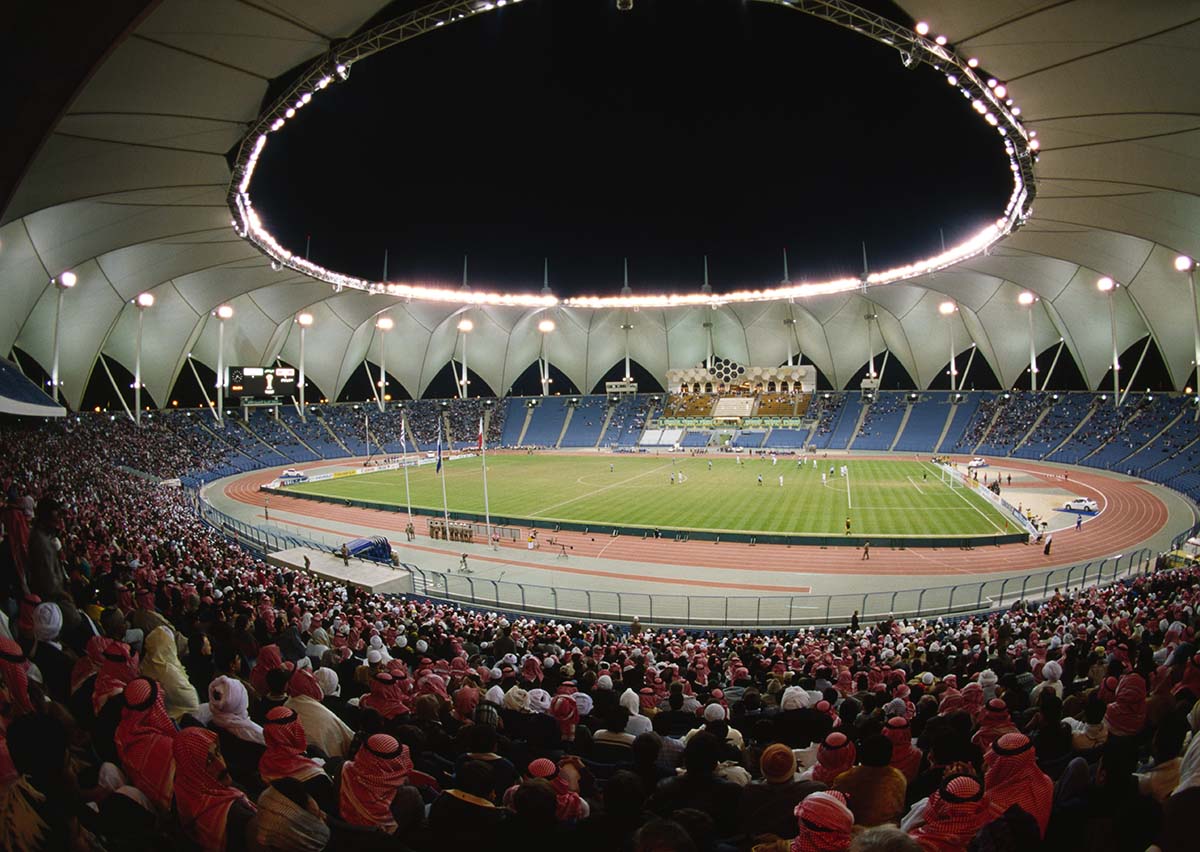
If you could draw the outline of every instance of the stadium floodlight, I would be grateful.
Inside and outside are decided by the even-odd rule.
[[[918,21],[913,29],[920,35],[925,36],[930,32],[930,25],[924,21]]]
[[[1174,265],[1176,270],[1182,272],[1191,272],[1195,267],[1195,262],[1192,257],[1185,255],[1180,255],[1175,258]]]
[[[1038,299],[1032,292],[1024,291],[1019,294],[1018,299],[1019,304],[1028,308],[1028,337],[1030,360],[1030,374],[1031,390],[1037,392],[1037,380],[1036,349],[1034,330],[1034,323],[1033,306]]]
[[[302,421],[306,420],[305,381],[305,337],[307,329],[313,325],[314,317],[310,312],[301,312],[295,319],[300,328],[299,353],[299,415]]]
[[[77,276],[73,271],[65,270],[52,280],[56,290],[56,305],[53,336],[53,351],[51,377],[51,383],[55,402],[59,401],[60,326],[64,294],[69,289],[73,288],[77,283]]]
[[[134,382],[135,396],[134,417],[135,425],[140,427],[142,409],[141,400],[142,383],[141,365],[144,313],[146,309],[152,307],[156,301],[153,293],[143,292],[137,296],[135,303],[137,307],[137,326],[135,346],[135,369]]]
[[[541,348],[539,359],[539,369],[543,396],[549,396],[549,387],[552,381],[550,377],[549,369],[548,342],[549,334],[555,330],[557,324],[551,319],[547,318],[538,322],[538,330],[542,333]]]
[[[953,314],[958,309],[954,302],[946,300],[939,304],[938,310],[941,315],[946,316]]]
[[[468,336],[474,328],[474,322],[465,316],[458,322],[457,327],[462,341],[462,366],[461,377],[456,375],[456,382],[458,386],[459,396],[464,399],[468,396],[469,385],[467,363],[467,344]]]
[[[378,394],[376,398],[377,404],[381,413],[385,412],[385,398],[387,394],[386,347],[387,332],[394,328],[394,322],[390,316],[379,316],[376,322],[376,327],[382,332],[379,336],[380,342],[380,378],[378,384]]]
[[[1120,403],[1119,386],[1119,354],[1114,299],[1116,290],[1119,285],[1109,276],[1104,276],[1097,280],[1097,289],[1109,296],[1107,300],[1110,319],[1110,325],[1112,352],[1113,393],[1114,407],[1119,407]]]
[[[216,381],[217,385],[217,404],[215,410],[217,418],[219,424],[224,425],[224,391],[227,381],[225,373],[224,354],[224,331],[225,321],[232,318],[234,312],[232,306],[223,303],[214,311],[218,319],[218,360]]]

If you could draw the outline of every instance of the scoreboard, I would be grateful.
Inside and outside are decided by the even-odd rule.
[[[294,395],[296,391],[296,369],[289,367],[229,367],[227,391],[232,398],[250,398],[267,399]]]

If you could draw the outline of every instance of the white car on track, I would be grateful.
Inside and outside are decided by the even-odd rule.
[[[282,471],[280,475],[282,477],[304,477],[305,473],[301,470],[293,468],[289,468]]]
[[[1083,512],[1097,512],[1099,508],[1097,501],[1093,499],[1081,497],[1077,497],[1067,501],[1064,505],[1064,509],[1068,511]]]
[[[984,458],[980,457],[975,457],[969,461],[967,465],[969,469],[988,467],[989,465],[988,461]]]

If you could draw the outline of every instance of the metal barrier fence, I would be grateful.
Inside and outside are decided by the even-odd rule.
[[[766,627],[847,624],[855,610],[861,619],[936,617],[1000,609],[1019,600],[1043,599],[1058,591],[1067,592],[1131,578],[1154,571],[1157,556],[1146,547],[1125,554],[1042,572],[927,588],[825,595],[761,596],[699,596],[563,588],[427,570],[406,562],[399,567],[411,573],[415,595],[471,606],[520,613],[602,621],[628,621],[637,615],[646,624],[704,627]],[[253,525],[224,513],[197,497],[197,512],[203,520],[260,554],[303,546],[335,553],[343,541],[277,527]]]
[[[427,597],[491,609],[603,621],[629,621],[636,615],[646,624],[725,627],[847,624],[855,610],[865,621],[888,617],[930,617],[1000,609],[1018,600],[1047,598],[1057,590],[1065,592],[1133,577],[1155,570],[1155,554],[1144,548],[1130,553],[1039,573],[919,589],[827,595],[764,596],[760,597],[675,595],[561,588],[429,571],[412,566],[415,593]]]

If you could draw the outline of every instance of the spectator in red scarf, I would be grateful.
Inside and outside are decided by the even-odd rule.
[[[256,809],[241,790],[233,786],[220,750],[216,733],[203,728],[192,727],[181,730],[174,740],[173,752],[176,766],[175,785],[176,811],[185,834],[204,852],[233,852],[244,849],[247,829]]]
[[[797,822],[797,834],[790,846],[790,852],[843,852],[849,848],[855,818],[846,804],[845,796],[838,791],[815,792],[807,797],[794,809]]]
[[[857,754],[855,744],[842,732],[833,732],[828,734],[818,749],[817,762],[811,773],[811,779],[831,786],[839,775],[851,768],[855,762]]]
[[[983,788],[979,781],[969,773],[952,772],[930,797],[923,815],[923,823],[909,830],[926,852],[964,852],[981,827],[993,817],[984,799]]]
[[[123,691],[124,708],[115,735],[116,748],[123,768],[135,786],[164,814],[170,810],[174,787],[176,770],[173,752],[177,730],[166,711],[161,691],[153,680],[139,677],[131,681]]]
[[[263,726],[266,748],[260,758],[258,766],[260,776],[263,781],[270,783],[282,778],[292,778],[303,784],[307,793],[324,809],[332,809],[335,803],[332,780],[326,772],[323,760],[311,757],[306,753],[307,741],[304,728],[295,711],[286,707],[276,707],[267,712]]]
[[[395,833],[400,825],[392,809],[398,790],[406,784],[412,765],[408,746],[399,744],[396,739],[386,734],[371,735],[352,760],[344,765],[340,779],[339,812],[342,819],[353,825],[372,827],[389,834]]]
[[[1033,743],[1027,736],[1019,733],[1008,733],[998,739],[985,759],[988,766],[985,778],[988,804],[994,816],[999,817],[1014,803],[1037,820],[1040,834],[1044,839],[1053,804],[1054,786],[1050,778],[1038,768]]]
[[[906,781],[911,781],[916,778],[922,759],[922,751],[913,744],[911,734],[911,727],[907,719],[902,716],[894,716],[887,720],[882,733],[892,742],[893,749],[890,765],[901,772],[905,777]]]
[[[1132,673],[1121,677],[1116,689],[1114,700],[1108,706],[1105,719],[1110,735],[1115,736],[1134,736],[1141,732],[1146,720],[1146,701],[1147,691],[1145,679],[1140,674]]]

